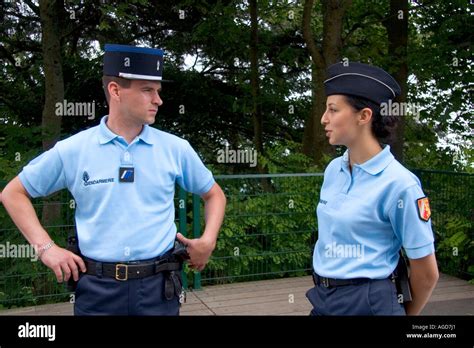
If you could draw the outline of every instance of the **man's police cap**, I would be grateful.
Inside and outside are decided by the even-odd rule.
[[[103,74],[109,76],[116,76],[128,79],[151,80],[162,81],[163,61],[163,51],[159,49],[113,44],[105,44],[105,50],[103,70]]]
[[[374,66],[357,62],[340,62],[330,66],[327,70],[327,76],[324,82],[326,95],[342,94],[365,98],[374,102],[379,105],[400,95],[401,89],[398,83],[392,76],[382,69]]]

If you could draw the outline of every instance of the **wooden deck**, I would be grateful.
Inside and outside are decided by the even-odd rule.
[[[312,285],[311,277],[304,277],[237,283],[224,285],[208,286],[198,291],[188,291],[186,300],[181,309],[181,315],[308,315],[312,307],[304,295]],[[442,274],[429,303],[425,308],[422,314],[429,315],[474,315],[474,286],[463,280],[450,276]],[[72,315],[74,306],[70,302],[45,305],[0,311],[0,315]]]

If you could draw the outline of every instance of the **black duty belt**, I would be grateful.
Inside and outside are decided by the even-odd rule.
[[[159,259],[154,261],[136,262],[126,262],[112,263],[100,262],[89,259],[84,259],[87,269],[86,274],[102,277],[109,277],[114,278],[119,281],[125,281],[129,279],[135,279],[144,278],[165,271],[176,271],[181,270],[181,263],[164,259]]]
[[[313,271],[313,281],[316,286],[322,286],[328,288],[341,286],[356,285],[366,283],[372,279],[368,278],[364,278],[342,279],[337,279],[322,277],[317,274]]]

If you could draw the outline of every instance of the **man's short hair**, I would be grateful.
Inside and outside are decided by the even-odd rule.
[[[130,88],[131,84],[131,80],[122,78],[122,77],[104,75],[102,78],[103,86],[103,87],[108,105],[110,100],[110,95],[108,90],[108,86],[110,82],[114,82],[118,84],[120,87],[125,88]]]

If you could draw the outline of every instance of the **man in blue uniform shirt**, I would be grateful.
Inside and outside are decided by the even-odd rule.
[[[181,264],[170,256],[176,237],[187,246],[190,266],[198,271],[204,268],[214,248],[225,210],[225,196],[210,172],[187,141],[149,126],[154,123],[156,114],[163,102],[160,97],[163,65],[163,51],[156,49],[119,45],[105,45],[103,84],[109,106],[109,115],[102,118],[99,126],[88,129],[57,143],[53,148],[33,160],[8,184],[3,193],[3,203],[14,221],[29,242],[36,247],[42,262],[53,270],[59,283],[72,277],[78,281],[74,309],[76,315],[110,314],[115,315],[179,315],[179,294],[177,282]],[[67,187],[76,201],[76,227],[81,257],[55,245],[37,218],[29,198],[45,196]],[[201,239],[188,239],[176,233],[174,203],[175,182],[189,192],[201,195],[205,202],[206,227]]]
[[[390,146],[382,144],[389,134],[393,118],[380,115],[381,106],[401,93],[399,85],[388,73],[377,67],[355,62],[333,64],[329,67],[325,88],[327,99],[327,108],[321,119],[330,145],[345,145],[347,149],[344,155],[333,160],[326,168],[317,211],[318,225],[318,240],[314,248],[313,263],[315,287],[307,291],[307,296],[314,307],[312,315],[392,315],[419,314],[427,302],[438,279],[433,233],[431,227],[429,203],[422,190],[419,179],[399,163],[390,152]],[[412,298],[411,303],[397,295],[395,279],[404,275],[396,271],[401,247],[405,250],[410,262],[410,283]]]

